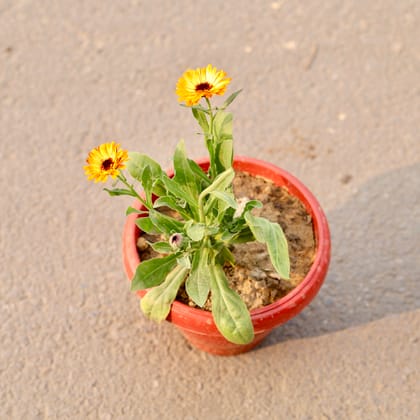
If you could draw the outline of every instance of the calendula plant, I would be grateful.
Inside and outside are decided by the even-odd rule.
[[[226,110],[241,91],[234,92],[219,108],[211,104],[212,95],[223,95],[230,81],[225,72],[209,66],[186,71],[178,81],[176,91],[179,101],[190,108],[201,129],[209,155],[209,169],[205,172],[194,160],[188,159],[183,140],[177,145],[173,159],[174,176],[170,177],[155,160],[140,152],[127,152],[114,142],[102,144],[90,152],[84,169],[88,178],[98,182],[105,182],[109,175],[116,180],[112,188],[106,190],[111,196],[128,195],[137,198],[142,204],[142,210],[128,207],[127,214],[135,212],[140,214],[136,222],[141,231],[151,234],[159,234],[164,240],[149,244],[161,256],[140,262],[131,283],[131,290],[150,289],[141,300],[141,309],[151,320],[160,321],[165,320],[182,284],[188,295],[195,304],[202,308],[211,294],[211,309],[216,326],[224,337],[231,342],[245,344],[253,341],[254,333],[250,313],[238,294],[230,287],[223,267],[236,264],[231,249],[234,244],[255,241],[265,243],[274,268],[282,278],[288,279],[290,268],[287,241],[280,226],[265,219],[252,214],[252,209],[263,206],[260,201],[235,199],[232,184],[235,174],[232,165],[233,157],[232,114]],[[143,192],[139,195],[134,184],[127,179],[124,169],[141,185]],[[174,211],[176,216],[172,217],[162,212],[162,208],[168,208]]]

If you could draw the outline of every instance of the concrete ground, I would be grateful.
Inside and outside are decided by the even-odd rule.
[[[0,0],[0,253],[1,257],[0,288],[0,419],[419,419],[419,341],[420,319],[418,282],[420,277],[420,3],[416,0],[199,1]],[[258,350],[233,358],[215,357],[193,350],[170,324],[155,325],[144,318],[124,276],[120,252],[124,212],[131,200],[109,198],[100,186],[86,181],[82,168],[89,149],[105,141],[118,140],[125,148],[149,153],[167,168],[177,141],[185,137],[190,156],[199,157],[206,153],[189,110],[179,107],[174,92],[176,81],[185,69],[210,64],[226,70],[233,80],[229,90],[245,89],[234,104],[236,152],[273,162],[295,174],[315,193],[326,212],[332,232],[333,252],[330,270],[320,294],[302,314],[274,332]]]

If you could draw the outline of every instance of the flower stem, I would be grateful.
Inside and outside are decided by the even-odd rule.
[[[210,100],[205,96],[205,100],[208,106],[208,113],[210,118],[209,125],[209,133],[206,140],[206,144],[209,152],[210,163],[209,174],[212,181],[217,174],[216,172],[215,157],[215,153],[214,146],[215,142],[214,133],[214,116],[213,111]]]
[[[150,210],[150,207],[146,202],[137,192],[134,188],[132,184],[130,184],[122,172],[120,172],[117,176],[117,177],[128,189],[148,210]]]

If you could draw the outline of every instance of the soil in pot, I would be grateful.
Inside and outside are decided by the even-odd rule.
[[[316,247],[312,219],[301,202],[295,197],[289,193],[286,187],[279,187],[264,178],[252,176],[243,172],[237,172],[233,184],[236,198],[244,197],[258,200],[263,203],[263,208],[254,210],[254,215],[263,216],[272,221],[280,224],[288,241],[291,270],[290,280],[284,280],[275,272],[266,249],[265,245],[255,242],[236,245],[232,251],[235,257],[236,263],[234,267],[226,266],[225,269],[231,288],[237,292],[250,310],[265,306],[283,297],[299,284],[310,270],[316,254]],[[137,245],[141,261],[158,256],[147,243],[162,240],[159,236],[142,234],[139,238]],[[193,307],[197,306],[189,298],[182,286],[177,296],[177,300]],[[211,294],[203,309],[211,311]]]

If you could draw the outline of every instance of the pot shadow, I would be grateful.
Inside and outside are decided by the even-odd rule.
[[[420,165],[414,165],[390,172],[372,179],[360,187],[344,205],[337,209],[327,213],[332,239],[332,257],[326,280],[319,293],[308,307],[296,317],[273,331],[259,347],[265,347],[287,340],[317,336],[345,329],[380,319],[388,315],[411,311],[419,308],[420,298],[418,283],[420,276]],[[352,184],[343,186],[349,188]]]

